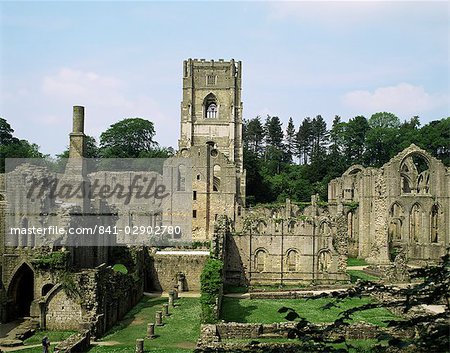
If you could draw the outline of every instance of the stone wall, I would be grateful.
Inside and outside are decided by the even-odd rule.
[[[85,331],[82,333],[74,334],[62,342],[57,345],[54,350],[55,353],[80,353],[85,352],[89,349],[90,345],[90,331]]]
[[[297,326],[297,322],[284,322],[282,323],[267,324],[253,323],[224,323],[213,325],[202,325],[199,339],[195,353],[220,352],[293,352],[301,352],[299,339],[293,339],[288,343],[259,343],[256,339],[271,338],[283,338],[288,339],[288,332]],[[342,336],[346,339],[375,339],[381,333],[393,333],[392,329],[378,327],[373,325],[362,323],[357,323],[344,328],[328,330],[328,324],[311,324],[313,329],[319,329],[326,333],[327,337],[336,338]],[[395,331],[396,336],[405,338],[414,336],[414,329],[407,329],[401,332]],[[251,342],[240,342],[236,343],[228,341],[233,339],[238,340],[254,340]]]
[[[313,195],[311,204],[303,208],[286,200],[286,204],[272,207],[265,207],[246,210],[235,232],[226,238],[225,279],[227,284],[238,285],[294,285],[308,283],[333,283],[337,281],[343,282],[348,281],[345,271],[348,248],[346,225],[343,221],[343,210],[337,210],[333,214],[329,211],[326,204],[319,206],[319,198]]]
[[[204,266],[209,256],[209,251],[201,253],[195,252],[189,253],[189,251],[176,251],[166,253],[162,252],[158,253],[158,252],[150,254],[150,280],[149,289],[153,291],[167,291],[173,289],[178,282],[178,274],[180,273],[184,274],[184,289],[187,291],[200,291],[200,276]]]
[[[48,303],[46,311],[46,328],[50,330],[78,330],[83,320],[82,315],[82,309],[80,303],[68,297],[67,295],[60,286],[56,293],[51,298]]]
[[[347,204],[357,205],[356,209],[348,210],[346,214],[348,221],[348,233],[351,255],[364,258],[371,264],[382,265],[394,261],[397,252],[403,252],[407,262],[414,265],[425,265],[431,261],[438,261],[444,254],[450,240],[450,169],[427,152],[412,144],[392,158],[380,168],[367,168],[357,165],[350,167],[342,176],[331,181],[328,187],[328,200],[330,205]]]

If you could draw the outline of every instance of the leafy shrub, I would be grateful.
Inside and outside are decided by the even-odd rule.
[[[223,281],[222,271],[223,269],[223,262],[217,259],[209,258],[205,266],[201,275],[201,296],[200,300],[201,306],[201,319],[203,323],[212,323],[216,322],[218,318],[218,314],[216,311],[216,301],[222,293]]]

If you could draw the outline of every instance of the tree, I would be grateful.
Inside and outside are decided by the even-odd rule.
[[[21,140],[13,136],[14,131],[8,122],[4,118],[0,118],[0,172],[5,172],[5,158],[42,158],[46,157],[39,151],[39,146],[31,143],[26,140]]]
[[[96,141],[94,137],[87,135],[86,138],[85,154],[84,158],[99,158],[100,156],[100,151]],[[63,159],[69,158],[69,149],[68,147],[65,151],[60,154],[59,153],[56,158]]]
[[[277,148],[281,149],[283,146],[283,137],[282,124],[280,120],[277,116],[271,117],[268,115],[266,119],[265,128],[265,136],[267,145],[270,145]]]
[[[304,164],[308,164],[310,154],[311,150],[312,134],[312,123],[311,119],[307,116],[302,122],[296,135],[296,145],[297,149],[296,154],[299,159],[300,163]]]
[[[429,151],[437,158],[441,159],[446,166],[450,166],[450,117],[437,121],[433,121],[428,124],[423,126],[419,131],[416,143],[421,147]]]
[[[14,137],[13,136],[14,131],[11,127],[9,123],[4,118],[0,117],[0,146],[1,146],[13,143],[18,141],[18,139]]]
[[[250,151],[258,155],[262,153],[263,144],[264,140],[264,130],[259,115],[257,117],[244,122],[243,131],[243,137],[244,147]]]
[[[100,153],[101,157],[110,158],[138,158],[142,152],[150,152],[159,145],[153,140],[155,133],[153,122],[140,118],[126,118],[112,125],[104,132],[100,135]]]
[[[400,125],[400,119],[393,114],[385,112],[377,113],[372,115],[368,122],[370,128],[366,137],[366,151],[365,160],[367,164],[379,167],[388,161],[396,152],[395,147],[398,141],[398,132]]]
[[[311,127],[311,134],[312,138],[311,142],[311,162],[321,162],[325,159],[326,149],[329,139],[329,135],[326,123],[320,114],[312,120]]]
[[[363,116],[356,116],[355,118],[351,119],[344,125],[343,138],[343,149],[347,166],[354,164],[360,164],[363,162],[363,158],[365,150],[366,140],[366,136],[369,129],[369,125],[367,119]]]
[[[296,133],[295,128],[292,117],[290,117],[288,123],[285,136],[285,144],[286,148],[287,160],[290,164],[292,162],[292,158],[294,154],[295,150],[295,135]]]

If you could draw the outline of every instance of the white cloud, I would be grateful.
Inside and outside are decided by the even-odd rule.
[[[360,112],[367,112],[371,113],[379,111],[391,111],[401,116],[406,117],[413,115],[417,115],[437,108],[449,103],[449,98],[441,95],[428,94],[423,87],[405,83],[401,83],[395,86],[381,87],[372,92],[361,90],[353,91],[346,94],[342,97],[342,101],[345,106]]]
[[[120,91],[123,85],[119,80],[113,77],[103,76],[93,72],[85,72],[68,68],[62,68],[54,75],[44,77],[42,86],[43,94],[65,100],[85,102],[94,102],[99,105],[126,105],[126,102]]]
[[[157,133],[156,139],[163,145],[171,144],[173,139],[173,127],[177,120],[177,116],[169,118],[167,113],[155,99],[134,89],[129,89],[127,84],[119,78],[100,74],[96,72],[77,70],[70,68],[62,68],[55,73],[44,77],[41,83],[42,98],[46,106],[45,113],[36,115],[35,119],[50,126],[59,125],[64,128],[70,124],[70,107],[74,105],[81,105],[86,107],[85,133],[98,138],[101,132],[105,131],[110,125],[124,118],[131,117],[139,117],[151,120],[155,125]]]

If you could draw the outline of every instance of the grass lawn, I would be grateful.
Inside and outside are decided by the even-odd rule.
[[[347,265],[348,267],[355,266],[363,266],[368,265],[365,261],[364,259],[356,258],[349,258],[351,257],[347,258]]]
[[[350,281],[354,284],[357,280],[358,279],[370,281],[376,281],[380,279],[379,277],[368,274],[361,270],[347,270],[347,273],[350,277]]]
[[[312,300],[300,299],[242,299],[225,297],[223,302],[222,311],[222,319],[227,322],[256,323],[273,323],[286,321],[283,314],[278,313],[278,309],[284,306],[292,308],[302,317],[312,322],[318,323],[323,322],[333,322],[341,311],[371,302],[371,298],[354,299],[350,299],[341,303],[339,308],[334,307],[330,309],[322,309],[322,307],[333,299],[324,298]],[[390,320],[397,317],[386,309],[378,308],[356,313],[353,316],[353,321],[358,322],[362,321],[381,326],[387,326],[382,320]]]
[[[192,352],[198,339],[200,322],[200,307],[198,298],[182,298],[177,301],[177,307],[168,309],[172,316],[163,319],[165,325],[161,327],[155,327],[155,333],[158,337],[152,340],[145,339],[145,352],[172,353],[183,353]],[[90,349],[88,353],[134,353],[135,347],[135,342],[137,338],[144,338],[146,335],[147,323],[151,322],[155,322],[155,312],[162,310],[162,304],[167,302],[167,298],[154,298],[144,297],[142,301],[133,309],[105,336],[100,340],[115,345],[105,346],[97,346]]]
[[[24,346],[20,349],[16,349],[16,351],[31,351],[31,346],[41,344],[42,340],[44,336],[48,336],[51,343],[51,347],[55,347],[55,342],[60,342],[77,332],[73,331],[51,331],[43,330],[45,331],[37,330],[35,334],[29,338],[24,341]]]

